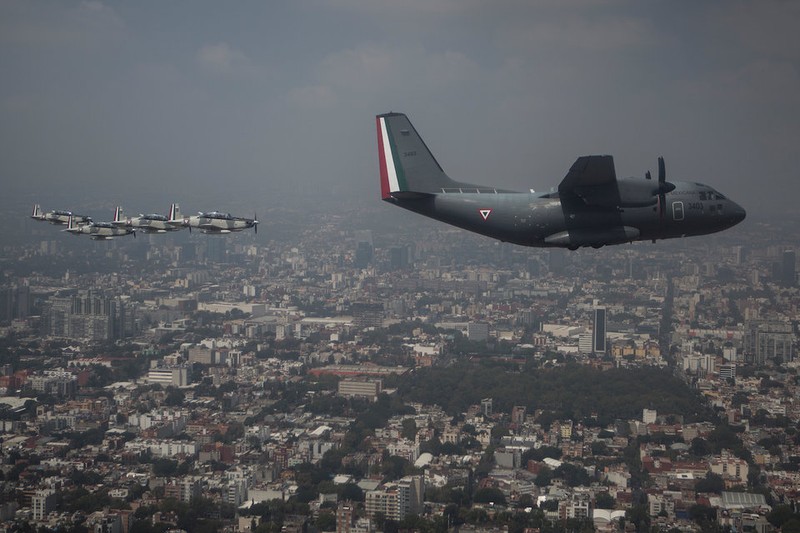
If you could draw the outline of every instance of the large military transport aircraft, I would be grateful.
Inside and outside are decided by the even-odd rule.
[[[52,224],[67,225],[71,216],[76,224],[84,224],[91,221],[91,217],[83,215],[77,215],[69,211],[59,210],[55,210],[45,213],[43,211],[39,204],[35,204],[31,216],[31,218],[35,220],[48,222]]]
[[[382,199],[409,210],[470,231],[519,245],[539,247],[564,247],[572,250],[644,240],[652,240],[709,234],[732,227],[746,218],[745,210],[711,187],[700,183],[667,181],[663,157],[658,159],[658,178],[653,180],[648,170],[644,178],[617,178],[612,155],[581,156],[576,160],[555,191],[541,193],[512,191],[454,181],[445,173],[406,116],[400,113],[388,113],[376,116]]]

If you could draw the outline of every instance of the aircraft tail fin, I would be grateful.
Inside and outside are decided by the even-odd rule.
[[[124,223],[123,214],[123,210],[121,206],[116,206],[114,213],[113,223],[118,225],[119,224]]]
[[[44,219],[43,212],[41,208],[40,204],[35,204],[32,211],[31,218],[35,219],[40,220]]]
[[[484,188],[475,185],[454,181],[445,173],[411,123],[405,114],[393,112],[376,116],[376,120],[379,157],[381,192],[383,199],[422,196],[429,194],[445,192],[449,189],[455,192],[459,189],[473,189]]]
[[[170,207],[168,218],[168,222],[174,224],[183,224],[183,218],[181,214],[179,204],[173,202]]]
[[[66,231],[68,231],[76,229],[74,219],[71,213],[68,218],[68,222],[67,226]]]

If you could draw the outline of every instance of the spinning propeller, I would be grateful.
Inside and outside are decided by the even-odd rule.
[[[666,207],[666,193],[670,192],[675,189],[675,185],[666,181],[665,162],[663,156],[658,156],[658,187],[655,192],[658,196],[658,206],[660,219],[663,220],[664,214]],[[650,171],[647,171],[645,176],[648,180],[652,179]]]

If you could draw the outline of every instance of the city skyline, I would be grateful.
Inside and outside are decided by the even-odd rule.
[[[0,267],[0,454],[5,498],[0,503],[0,524],[52,528],[60,524],[163,529],[173,523],[187,531],[214,531],[235,527],[263,532],[309,523],[324,531],[375,533],[417,525],[444,531],[447,523],[473,527],[509,524],[509,533],[524,533],[524,527],[584,528],[615,533],[621,517],[643,530],[649,526],[689,528],[711,521],[719,525],[779,525],[797,517],[783,501],[797,489],[785,482],[796,468],[797,374],[797,284],[794,228],[758,223],[714,236],[573,252],[517,247],[430,222],[403,224],[373,208],[350,212],[283,210],[286,220],[272,232],[211,236],[180,232],[105,243],[83,241],[58,232],[58,227],[25,218],[18,242],[4,245]]]

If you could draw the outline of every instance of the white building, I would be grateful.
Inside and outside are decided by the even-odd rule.
[[[152,384],[157,383],[163,386],[169,386],[184,387],[189,384],[189,378],[188,369],[185,367],[174,367],[170,368],[158,368],[149,370],[147,378],[148,383]]]
[[[43,490],[37,490],[33,496],[31,502],[34,520],[44,520],[51,511],[55,510],[56,504],[56,491],[52,489],[47,489]]]

